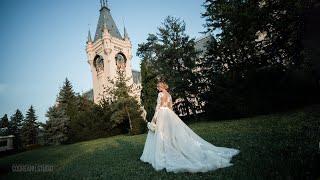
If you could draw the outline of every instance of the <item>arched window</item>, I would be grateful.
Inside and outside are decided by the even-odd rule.
[[[94,67],[95,67],[97,72],[103,71],[104,69],[104,60],[100,55],[96,55],[95,59],[94,57],[94,61],[93,64],[94,62]]]
[[[118,53],[115,58],[117,67],[120,69],[123,69],[121,70],[125,69],[126,63],[126,58],[124,54],[122,53]]]

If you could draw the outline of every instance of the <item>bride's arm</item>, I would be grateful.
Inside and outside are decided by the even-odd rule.
[[[173,109],[172,96],[170,94],[169,101],[169,107],[172,111]]]

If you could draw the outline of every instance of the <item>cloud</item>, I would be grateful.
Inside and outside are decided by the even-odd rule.
[[[6,90],[8,86],[6,84],[2,83],[0,83],[0,93],[5,92],[5,90]]]

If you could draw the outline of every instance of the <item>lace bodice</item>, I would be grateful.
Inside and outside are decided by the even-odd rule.
[[[172,109],[172,98],[170,94],[168,93],[159,92],[158,94],[157,103],[156,110],[157,110],[161,107],[169,107],[167,108]]]
[[[156,106],[154,115],[152,119],[156,119],[158,112],[160,108],[167,108],[172,110],[172,98],[170,94],[168,93],[159,92],[158,95],[157,100],[157,104]]]

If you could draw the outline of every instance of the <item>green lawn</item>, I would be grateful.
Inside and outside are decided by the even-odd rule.
[[[30,176],[34,179],[78,179],[81,177],[83,179],[157,179],[197,179],[201,178],[206,179],[316,179],[320,177],[315,166],[320,164],[319,156],[320,152],[319,148],[320,134],[320,106],[313,106],[304,109],[286,113],[261,116],[250,118],[241,119],[217,122],[202,122],[194,123],[189,125],[193,130],[206,140],[218,146],[232,147],[240,149],[241,153],[232,159],[234,166],[229,167],[206,173],[179,173],[181,174],[168,173],[163,170],[158,172],[154,171],[151,165],[141,162],[139,158],[142,152],[146,135],[129,136],[123,135],[108,138],[104,138],[67,145],[46,147],[6,157],[0,158],[0,167],[11,167],[12,164],[44,164],[53,165],[53,172],[12,172],[1,176],[1,178],[10,179],[25,179]]]

